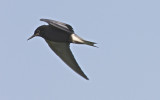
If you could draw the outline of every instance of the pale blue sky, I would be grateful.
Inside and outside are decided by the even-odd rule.
[[[1,50],[0,55],[0,100],[160,100],[160,12],[159,14],[160,6],[160,0],[82,0],[29,0],[0,0],[0,20],[1,24],[0,41]],[[38,20],[41,18],[48,18],[68,23],[74,28],[76,34],[87,40],[93,41],[98,43],[99,48],[96,48],[88,46],[71,44],[71,48],[79,64],[83,70],[90,79],[88,82],[75,73],[54,54],[42,38],[35,38],[27,42],[27,38],[31,36],[36,28],[40,25],[47,24]]]

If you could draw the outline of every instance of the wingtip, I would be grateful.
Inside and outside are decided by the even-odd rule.
[[[41,18],[40,21],[45,21],[47,19]]]
[[[89,80],[88,76],[87,78],[84,79]]]
[[[48,22],[52,19],[49,19],[41,18],[40,21]]]
[[[89,80],[89,79],[83,72],[83,75],[80,75],[87,80]]]

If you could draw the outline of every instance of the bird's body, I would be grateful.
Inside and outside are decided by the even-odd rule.
[[[69,33],[57,28],[50,25],[43,25],[38,28],[36,29],[41,30],[39,31],[43,32],[42,35],[42,36],[44,39],[56,42],[66,42],[70,43],[72,41],[70,39],[71,33]],[[40,31],[42,30],[44,30],[44,31]]]
[[[43,25],[39,27],[35,30],[34,35],[29,38],[28,40],[36,36],[39,36],[45,39],[45,40],[53,51],[72,69],[76,72],[83,77],[88,80],[87,76],[85,75],[79,66],[74,57],[70,49],[70,43],[85,44],[92,46],[94,46],[95,43],[93,42],[87,41],[81,38],[74,33],[73,29],[70,25],[60,22],[54,20],[46,19],[42,19],[40,20],[46,22],[50,25]]]

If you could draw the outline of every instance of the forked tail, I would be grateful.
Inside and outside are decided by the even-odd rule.
[[[97,43],[93,42],[92,42],[84,40],[83,39],[84,43],[85,44],[91,46],[98,47],[94,45]]]
[[[97,44],[95,42],[91,42],[83,39],[81,38],[77,35],[76,34],[72,34],[71,36],[71,40],[73,43],[80,44],[85,44],[91,46],[96,47],[98,47],[94,45]]]

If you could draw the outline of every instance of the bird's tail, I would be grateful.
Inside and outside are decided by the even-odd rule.
[[[72,34],[71,36],[71,40],[73,43],[80,44],[85,44],[91,46],[96,47],[98,47],[94,45],[97,44],[95,42],[91,42],[83,39],[81,38],[77,35],[76,34]]]
[[[96,47],[98,47],[94,45],[97,44],[95,42],[91,42],[89,41],[83,40],[83,43],[87,45]]]

